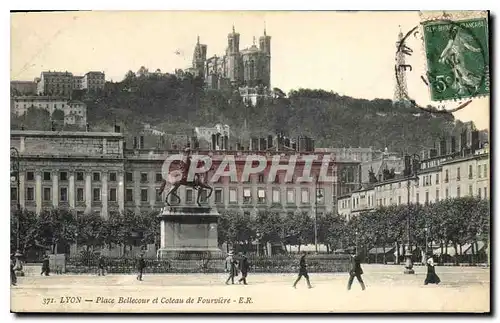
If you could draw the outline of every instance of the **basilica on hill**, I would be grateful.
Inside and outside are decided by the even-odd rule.
[[[232,32],[227,35],[228,42],[225,54],[221,56],[214,55],[214,56],[207,58],[207,45],[200,43],[199,36],[195,46],[191,68],[186,70],[194,75],[203,77],[207,89],[225,89],[232,88],[237,89],[245,102],[255,105],[258,99],[270,96],[271,50],[271,37],[266,34],[266,30],[264,29],[263,35],[259,37],[259,45],[257,48],[255,36],[253,43],[250,47],[244,49],[240,49],[240,34],[236,32],[233,25]]]

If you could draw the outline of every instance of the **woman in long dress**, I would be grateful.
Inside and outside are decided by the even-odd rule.
[[[430,283],[431,284],[438,284],[441,282],[435,271],[435,267],[434,262],[432,256],[427,260],[427,275],[424,284],[426,285]]]

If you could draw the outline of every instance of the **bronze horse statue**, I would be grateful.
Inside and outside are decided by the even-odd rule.
[[[212,187],[206,184],[201,180],[199,176],[196,175],[193,181],[188,181],[184,175],[180,180],[173,182],[172,186],[169,190],[168,194],[166,195],[165,202],[168,206],[172,206],[171,205],[168,200],[170,195],[175,196],[180,204],[181,199],[176,193],[180,186],[184,186],[192,188],[200,192],[197,195],[197,205],[201,207],[200,201],[201,195],[200,193],[205,189],[210,191],[206,198],[208,199],[212,195],[213,189]],[[167,181],[166,179],[162,179],[162,182],[159,193],[161,195],[166,187]]]

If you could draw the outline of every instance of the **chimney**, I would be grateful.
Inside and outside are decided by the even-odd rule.
[[[212,137],[211,149],[213,150],[216,150],[216,135],[214,134],[213,133],[211,137]]]
[[[472,153],[473,153],[480,148],[479,139],[479,131],[475,130],[471,132],[471,147]]]
[[[450,151],[452,154],[456,152],[457,151],[456,138],[457,137],[453,136],[451,138]]]
[[[443,138],[440,140],[439,147],[439,156],[442,156],[447,154],[447,143],[445,138]]]

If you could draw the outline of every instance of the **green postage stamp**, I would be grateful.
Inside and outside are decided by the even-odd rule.
[[[483,18],[457,21],[441,20],[423,22],[425,50],[427,62],[427,71],[431,86],[431,100],[436,101],[445,101],[489,95],[490,90],[489,69],[488,34],[488,18]]]

